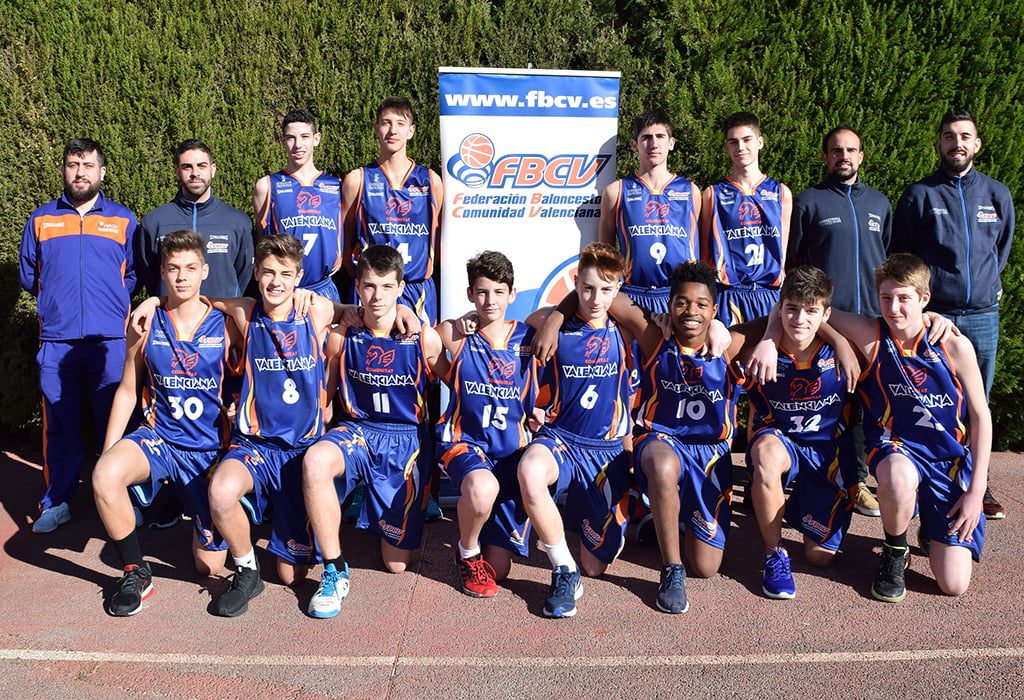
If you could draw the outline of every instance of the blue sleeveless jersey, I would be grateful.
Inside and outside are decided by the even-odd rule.
[[[146,373],[142,394],[143,415],[146,423],[163,439],[174,446],[188,450],[215,450],[226,445],[230,429],[222,401],[222,391],[227,365],[228,334],[225,315],[207,303],[207,312],[190,336],[181,337],[166,309],[157,308],[141,351]]]
[[[430,278],[433,274],[435,239],[434,221],[437,207],[431,187],[430,169],[413,163],[403,182],[392,183],[378,162],[362,167],[362,178],[357,211],[357,240],[353,258],[358,259],[359,253],[366,247],[379,244],[391,246],[400,252],[405,263],[404,276],[406,281],[415,282]]]
[[[304,249],[303,276],[300,287],[309,287],[330,277],[341,267],[342,228],[341,185],[339,179],[321,172],[311,183],[304,183],[285,170],[270,175],[270,204],[260,225],[264,234],[288,234],[302,241]]]
[[[625,436],[629,430],[630,369],[627,350],[617,325],[609,318],[599,325],[594,325],[574,315],[564,322],[559,333],[558,349],[541,373],[537,405],[548,410],[548,423],[581,437],[606,440]]]
[[[676,175],[659,193],[654,191],[636,174],[622,180],[617,210],[616,229],[618,244],[626,263],[625,284],[651,288],[667,287],[670,272],[676,264],[699,259],[697,220],[694,208],[695,187],[692,182]]]
[[[427,421],[427,390],[434,377],[427,363],[421,335],[403,338],[393,331],[386,335],[380,335],[364,326],[338,328],[343,337],[340,354],[339,393],[343,412],[350,418],[375,422],[420,425]]]
[[[729,179],[724,179],[713,185],[712,222],[709,244],[712,261],[719,273],[721,283],[726,286],[747,287],[751,286],[776,287],[781,284],[783,276],[782,257],[782,184],[766,176],[748,193]]]
[[[845,374],[837,378],[834,347],[820,342],[807,362],[799,362],[783,348],[779,348],[776,381],[765,384],[750,383],[747,389],[750,400],[754,406],[754,429],[775,428],[797,442],[831,441],[843,434],[848,423],[849,411],[845,386]]]
[[[686,348],[673,338],[668,340],[662,339],[658,347],[642,368],[640,375],[639,397],[636,418],[638,430],[658,432],[673,436],[686,443],[704,443],[711,444],[731,439],[735,428],[738,378],[730,366],[728,357],[711,358],[698,355],[699,349]]]
[[[239,431],[245,435],[274,439],[290,447],[304,447],[318,439],[322,432],[321,407],[325,393],[325,377],[322,344],[316,333],[310,316],[296,321],[292,309],[284,319],[276,319],[267,314],[260,302],[256,302],[251,310],[245,331],[243,384],[237,417]]]
[[[443,443],[466,442],[479,446],[491,458],[498,459],[509,455],[526,446],[530,439],[526,418],[536,399],[536,383],[531,348],[533,329],[519,321],[508,321],[502,329],[499,337],[492,339],[478,331],[462,341],[453,355],[449,382],[451,390],[447,411],[438,424],[437,437]]]
[[[934,461],[947,461],[965,457],[967,453],[967,413],[966,398],[949,357],[941,344],[933,345],[928,342],[926,328],[908,349],[902,350],[882,320],[878,319],[879,337],[874,356],[861,378],[859,389],[866,412],[864,423],[865,441],[869,447],[885,441],[904,446],[923,458]]]

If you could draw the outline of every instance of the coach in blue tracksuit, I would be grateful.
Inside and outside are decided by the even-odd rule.
[[[973,168],[973,158],[982,146],[976,123],[969,111],[948,111],[941,119],[936,147],[941,163],[937,172],[909,186],[895,209],[891,252],[911,252],[922,258],[931,270],[930,301],[927,309],[946,315],[973,343],[982,375],[987,400],[993,383],[999,333],[999,303],[1002,292],[1000,276],[1008,261],[1015,227],[1015,213],[1010,191],[1005,185]],[[987,490],[982,507],[987,518],[996,519],[1005,517],[1005,509]]]
[[[826,179],[796,195],[786,261],[787,268],[808,264],[822,269],[832,278],[834,285],[832,306],[842,311],[877,317],[880,311],[874,280],[874,269],[884,261],[891,234],[892,208],[886,196],[860,181],[858,171],[864,157],[862,138],[851,125],[841,124],[827,133],[823,140],[823,160],[826,166]],[[862,515],[878,516],[880,512],[877,501],[865,484],[868,474],[863,448],[863,430],[858,417],[850,424],[858,447],[858,484],[853,506]]]
[[[135,286],[132,246],[137,221],[129,209],[106,198],[100,188],[106,169],[101,145],[88,139],[73,139],[65,147],[61,169],[64,181],[63,196],[33,211],[26,225],[20,247],[19,278],[23,287],[37,297],[40,332],[39,366],[44,418],[44,474],[47,486],[40,504],[41,514],[32,527],[35,533],[51,532],[71,518],[69,503],[77,489],[83,454],[80,433],[80,416],[84,391],[90,395],[100,443],[105,432],[113,396],[119,383],[125,358],[125,332],[131,295]]]
[[[180,187],[173,200],[152,210],[141,219],[135,249],[137,272],[150,297],[166,295],[160,276],[160,242],[169,233],[180,230],[191,230],[200,233],[206,244],[206,261],[209,266],[209,275],[203,282],[203,294],[215,298],[232,298],[244,295],[252,274],[254,244],[252,222],[248,215],[216,197],[210,187],[217,169],[209,148],[199,139],[187,139],[180,144],[175,154],[175,175]]]

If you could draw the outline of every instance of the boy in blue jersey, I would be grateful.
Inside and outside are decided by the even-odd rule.
[[[467,261],[468,298],[474,304],[477,323],[474,334],[461,335],[455,321],[446,321],[437,329],[452,361],[447,382],[451,388],[449,405],[437,428],[441,465],[460,494],[457,507],[459,530],[457,561],[464,594],[477,597],[493,597],[497,592],[496,582],[504,579],[510,570],[512,554],[528,555],[529,522],[522,507],[517,477],[517,465],[531,435],[527,423],[535,399],[536,379],[531,350],[533,329],[525,323],[505,319],[506,309],[516,296],[512,263],[501,252],[487,251]]]
[[[991,418],[985,399],[984,384],[970,340],[959,335],[935,342],[927,336],[923,312],[930,299],[930,272],[925,262],[913,255],[904,253],[892,255],[874,271],[883,319],[871,319],[835,311],[830,322],[866,357],[869,365],[861,377],[860,392],[865,412],[864,424],[869,466],[875,475],[885,540],[872,590],[875,599],[896,603],[906,596],[904,569],[910,564],[907,531],[916,508],[920,513],[922,546],[929,549],[930,565],[940,589],[948,595],[960,596],[969,588],[973,560],[980,560],[985,528],[982,506],[991,450]]]
[[[313,161],[314,151],[321,139],[314,115],[305,110],[294,110],[287,113],[282,120],[280,141],[287,154],[287,165],[282,171],[260,178],[254,186],[253,205],[260,235],[289,234],[301,241],[304,253],[302,287],[338,302],[340,297],[332,277],[342,265],[342,223],[341,184],[338,178],[318,170]]]
[[[759,166],[759,154],[764,145],[757,117],[747,112],[737,112],[727,117],[723,124],[726,150],[732,162],[732,174],[704,190],[700,221],[702,258],[718,270],[720,291],[718,318],[728,326],[767,315],[777,300],[783,273],[792,207],[792,195],[788,187],[763,174]]]
[[[623,292],[642,308],[661,313],[667,311],[669,274],[677,263],[700,258],[698,223],[701,210],[701,196],[699,188],[689,180],[668,171],[668,157],[675,144],[668,118],[660,110],[642,113],[634,120],[631,147],[639,157],[639,168],[636,174],[610,184],[602,194],[598,241],[617,246],[624,256],[626,267]]]
[[[407,154],[407,145],[416,132],[412,107],[407,98],[387,97],[378,107],[374,130],[379,143],[379,155],[372,164],[348,172],[342,184],[344,219],[344,263],[354,280],[355,264],[364,248],[373,245],[388,245],[398,250],[403,257],[405,286],[399,302],[412,308],[423,322],[430,325],[437,324],[437,292],[432,278],[439,245],[438,231],[443,197],[442,179],[429,168],[415,163]]]
[[[105,606],[111,616],[134,616],[153,592],[151,568],[143,559],[135,528],[135,518],[128,488],[147,506],[166,480],[174,486],[194,526],[192,544],[196,570],[206,577],[223,571],[226,546],[213,530],[207,498],[208,470],[217,462],[229,431],[221,396],[230,348],[239,345],[239,336],[222,313],[200,296],[200,284],[207,274],[204,239],[194,231],[178,231],[167,234],[161,243],[161,278],[168,292],[164,308],[157,310],[149,330],[141,334],[133,328],[128,331],[128,349],[123,375],[114,398],[103,453],[93,472],[92,483],[98,513],[123,565],[124,574]],[[129,434],[124,435],[142,390],[144,424]]]
[[[445,376],[449,368],[439,335],[428,325],[412,336],[402,336],[396,325],[398,317],[397,301],[403,290],[401,253],[388,246],[370,246],[364,250],[357,265],[356,286],[362,306],[362,325],[334,328],[327,342],[328,397],[337,391],[341,406],[340,422],[309,449],[302,463],[302,488],[309,519],[324,565],[320,586],[310,601],[307,612],[316,619],[336,616],[349,589],[349,569],[342,556],[340,540],[341,502],[361,482],[367,487],[355,526],[379,533],[381,556],[386,570],[395,574],[406,570],[421,542],[427,494],[433,462],[433,440],[427,425],[427,389],[436,376]]]
[[[851,381],[836,372],[837,354],[833,346],[818,338],[819,331],[831,314],[832,281],[821,269],[804,265],[790,270],[782,287],[778,316],[781,326],[776,382],[748,385],[748,393],[753,409],[752,435],[747,450],[752,503],[765,548],[766,559],[762,589],[768,598],[789,599],[796,595],[788,554],[781,542],[783,517],[802,534],[806,559],[815,566],[829,566],[850,523],[852,503],[849,493],[857,488],[856,462],[852,438],[847,429],[849,414],[847,394]],[[788,501],[783,491],[795,483]]]
[[[565,526],[554,499],[565,493],[565,524],[579,532],[581,565],[589,576],[599,576],[615,559],[623,546],[626,521],[626,491],[630,482],[629,459],[621,440],[629,431],[630,362],[627,341],[607,312],[620,287],[624,263],[620,253],[605,243],[592,243],[581,251],[575,285],[579,300],[578,312],[564,321],[558,335],[558,349],[541,373],[537,406],[548,410],[547,424],[537,433],[519,463],[518,472],[524,507],[553,568],[551,592],[544,605],[545,616],[562,618],[576,615],[576,602],[582,594],[580,572],[565,539]],[[529,319],[533,324],[540,323],[540,311]]]

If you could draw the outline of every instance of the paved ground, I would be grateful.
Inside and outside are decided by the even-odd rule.
[[[9,444],[0,459],[0,696],[67,698],[152,697],[177,698],[379,698],[783,696],[910,697],[1024,697],[1023,593],[1024,585],[1024,455],[996,454],[992,469],[997,492],[1011,515],[990,525],[984,558],[967,595],[957,600],[939,595],[924,557],[913,557],[905,602],[891,606],[870,597],[880,521],[856,515],[839,561],[825,572],[811,569],[798,553],[793,559],[798,591],[795,601],[770,601],[760,595],[760,549],[753,515],[739,503],[721,574],[709,580],[688,580],[691,611],[678,617],[660,613],[652,606],[657,587],[656,548],[639,546],[632,531],[621,560],[600,580],[587,580],[577,618],[551,621],[540,615],[550,576],[545,557],[537,553],[514,567],[510,579],[494,600],[473,600],[458,593],[451,554],[457,531],[449,520],[429,524],[422,553],[412,572],[393,577],[378,570],[375,540],[345,525],[342,536],[353,572],[353,588],[340,617],[322,622],[302,614],[315,586],[309,582],[295,591],[272,582],[243,617],[231,620],[209,614],[211,598],[225,589],[225,582],[192,575],[186,524],[164,531],[143,531],[142,543],[154,564],[156,592],[136,617],[115,620],[102,612],[103,591],[118,576],[114,552],[106,543],[87,488],[74,501],[75,521],[50,535],[32,535],[30,527],[42,481],[37,453]],[[272,558],[259,549],[264,571],[273,571]]]

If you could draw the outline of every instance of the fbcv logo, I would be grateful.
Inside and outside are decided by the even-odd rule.
[[[462,141],[458,153],[448,160],[447,169],[451,176],[471,188],[534,188],[542,185],[558,188],[581,188],[591,183],[609,162],[610,155],[564,154],[548,157],[538,154],[514,154],[495,156],[496,149],[492,140],[483,133],[468,134]]]

